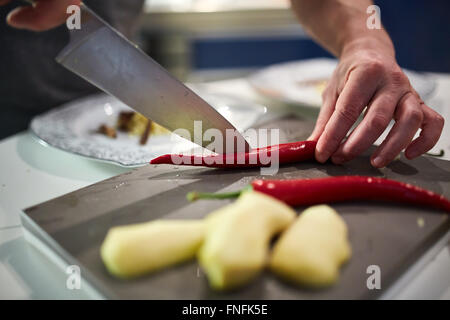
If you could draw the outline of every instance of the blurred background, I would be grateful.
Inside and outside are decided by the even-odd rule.
[[[328,53],[310,39],[304,32],[289,8],[289,1],[285,0],[146,0],[140,35],[140,41],[145,50],[174,74],[184,80],[210,80],[219,74],[223,77],[240,76],[254,69],[280,62],[318,57],[330,57]],[[378,0],[374,3],[380,6],[382,22],[392,37],[396,47],[399,64],[405,68],[421,71],[450,72],[450,26],[448,15],[450,11],[450,1],[446,0],[425,1],[421,0],[395,1],[389,0]]]
[[[253,92],[246,80],[265,97],[274,98],[278,101],[315,106],[317,111],[321,104],[320,93],[336,64],[330,66],[330,60],[312,65],[302,60],[331,56],[305,33],[290,8],[290,0],[84,0],[87,5],[126,36],[138,43],[140,47],[182,81],[197,84],[229,79],[243,79],[239,82],[219,84],[229,94],[239,94],[239,99],[244,98],[243,91]],[[22,1],[11,1],[0,8],[0,38],[3,44],[1,55],[4,63],[0,64],[0,110],[0,118],[8,118],[9,122],[0,128],[0,139],[26,129],[33,117],[70,101],[98,92],[96,88],[57,64],[54,58],[68,42],[69,36],[65,25],[43,32],[38,33],[12,28],[5,23],[7,14],[17,6],[23,5]],[[409,70],[450,73],[450,25],[449,20],[450,0],[374,0],[381,9],[381,19],[394,41],[400,66]],[[436,87],[436,83],[422,74],[416,76],[416,81],[408,74],[413,86],[426,99]],[[256,78],[252,76],[265,67],[275,64],[274,68]],[[289,61],[297,61],[289,65],[276,65]],[[219,90],[216,82],[214,90]],[[300,91],[300,86],[306,90]]]

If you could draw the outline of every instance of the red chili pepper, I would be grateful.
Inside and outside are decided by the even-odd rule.
[[[261,192],[274,197],[292,206],[305,206],[317,204],[364,200],[377,201],[396,202],[431,207],[450,212],[450,201],[443,196],[410,184],[382,178],[375,177],[353,176],[340,176],[338,177],[332,177],[312,179],[272,180],[254,180],[249,187],[256,191]],[[242,191],[220,194],[198,193],[192,193],[188,194],[188,199],[193,200],[203,198],[228,198],[238,196]]]
[[[238,168],[253,167],[270,166],[272,157],[277,157],[274,153],[278,152],[278,163],[283,164],[291,163],[314,159],[314,154],[316,143],[315,141],[302,141],[277,145],[254,149],[249,152],[237,154],[218,154],[205,156],[193,155],[164,155],[151,160],[149,164],[170,164],[213,167],[224,168]]]

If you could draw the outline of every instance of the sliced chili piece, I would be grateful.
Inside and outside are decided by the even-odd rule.
[[[296,142],[276,145],[254,149],[249,152],[237,154],[217,154],[205,156],[195,155],[173,155],[169,154],[158,157],[150,161],[150,164],[169,164],[212,167],[223,168],[235,168],[256,167],[268,166],[272,165],[269,161],[272,157],[276,158],[275,152],[278,152],[278,160],[280,165],[283,164],[292,163],[314,159],[314,155],[316,143],[315,141],[300,141]]]

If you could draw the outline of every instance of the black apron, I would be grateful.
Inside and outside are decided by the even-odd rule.
[[[27,129],[30,121],[34,116],[68,101],[96,92],[96,88],[56,63],[55,58],[59,51],[67,44],[69,37],[68,31],[65,24],[57,28],[43,32],[34,32],[15,29],[6,24],[6,16],[14,7],[24,4],[14,1],[8,5],[0,7],[0,139]],[[136,20],[142,9],[143,0],[87,0],[83,2],[127,37],[132,36]]]

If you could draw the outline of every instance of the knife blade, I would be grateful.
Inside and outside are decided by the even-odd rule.
[[[83,3],[80,5],[81,19],[80,29],[69,29],[70,41],[56,57],[57,62],[107,93],[115,97],[130,107],[157,123],[178,134],[177,129],[186,129],[189,134],[182,137],[209,149],[216,147],[214,151],[220,153],[245,151],[251,149],[244,137],[234,128],[232,124],[205,101],[181,82],[168,73],[165,69],[97,15]],[[212,146],[211,141],[203,139],[203,133],[209,129],[218,129],[223,136],[222,152],[217,150],[218,143]],[[228,150],[226,144],[227,129],[234,133],[234,146]]]

